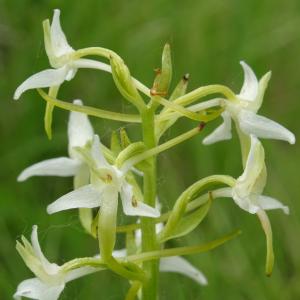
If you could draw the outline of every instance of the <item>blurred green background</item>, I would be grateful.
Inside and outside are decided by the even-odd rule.
[[[271,69],[273,75],[260,113],[277,121],[290,129],[298,136],[300,105],[299,97],[300,41],[300,0],[244,0],[173,1],[167,0],[137,1],[104,0],[65,1],[0,0],[0,128],[1,132],[0,227],[0,300],[11,299],[17,285],[22,280],[33,276],[15,251],[15,241],[22,234],[29,236],[33,224],[38,224],[42,247],[51,260],[60,263],[77,256],[95,255],[98,245],[80,228],[75,211],[48,216],[45,210],[46,205],[73,188],[70,178],[33,178],[24,183],[17,183],[16,178],[19,172],[32,163],[49,158],[66,155],[67,151],[66,132],[68,113],[57,109],[54,116],[54,136],[52,141],[47,140],[43,127],[43,115],[45,104],[35,91],[27,92],[18,103],[11,98],[16,87],[30,75],[49,66],[43,47],[42,19],[52,18],[52,8],[62,9],[62,25],[70,43],[76,49],[89,46],[101,46],[113,49],[123,57],[133,74],[150,87],[154,76],[153,69],[159,66],[162,48],[166,41],[171,42],[174,62],[173,87],[184,73],[189,72],[191,76],[190,89],[206,84],[219,83],[228,85],[237,92],[241,87],[243,78],[242,70],[238,63],[242,59],[251,65],[259,77]],[[290,206],[291,213],[288,217],[279,211],[269,212],[273,228],[276,262],[274,273],[270,279],[264,275],[265,239],[257,218],[242,211],[230,199],[216,201],[208,217],[200,227],[186,238],[174,241],[169,246],[198,243],[216,238],[237,228],[242,229],[243,235],[211,253],[188,256],[189,260],[206,274],[210,284],[206,287],[200,287],[190,280],[175,274],[161,274],[161,299],[300,299],[300,232],[299,143],[292,147],[285,142],[264,140],[269,177],[265,193],[279,199]],[[160,156],[159,195],[167,208],[184,189],[199,178],[216,173],[226,173],[237,177],[242,173],[238,139],[206,147],[200,145],[203,138],[199,136]],[[73,82],[64,84],[59,97],[68,100],[81,97],[87,104],[113,110],[130,111],[128,103],[122,100],[109,74],[88,70],[79,71]],[[106,271],[70,283],[60,299],[122,299],[128,287],[126,282],[110,272]],[[92,119],[93,124],[104,142],[108,143],[111,131],[124,124]],[[166,137],[196,126],[190,121],[183,120]],[[138,139],[140,132],[136,125],[128,125],[130,137]],[[207,126],[205,134],[211,131],[217,124]]]

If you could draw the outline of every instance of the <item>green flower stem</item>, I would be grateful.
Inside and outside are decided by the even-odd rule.
[[[105,48],[97,47],[88,47],[90,48],[85,48],[78,50],[73,54],[75,60],[76,59],[86,56],[90,56],[91,55],[104,57],[108,59],[112,57],[121,58],[113,51]],[[132,77],[133,82],[137,89],[139,90],[144,94],[149,97],[151,97],[150,93],[150,89],[136,79]],[[107,65],[107,70],[104,70],[111,73],[111,69],[110,65]]]
[[[180,97],[173,101],[176,104],[184,106],[188,105],[194,102],[200,98],[207,96],[211,94],[215,94],[219,93],[224,95],[228,100],[235,101],[236,97],[234,92],[229,89],[228,87],[221,85],[209,85],[207,86],[199,87],[191,92],[184,95]]]
[[[182,217],[185,214],[187,205],[195,196],[195,194],[200,193],[202,189],[203,189],[214,183],[225,184],[230,186],[234,186],[236,180],[230,176],[222,175],[214,175],[202,179],[196,182],[183,192],[177,200],[165,226],[159,235],[159,240],[165,240],[168,236],[172,235],[173,229],[175,228]]]
[[[136,281],[132,283],[130,288],[125,298],[125,300],[135,300],[139,291],[141,287],[141,283],[138,281]]]
[[[164,249],[147,253],[147,252],[135,255],[130,256],[127,258],[128,260],[136,263],[154,260],[164,257],[181,256],[201,253],[202,252],[206,252],[218,247],[219,246],[241,234],[241,230],[237,230],[223,237],[207,243],[203,245],[192,246],[180,247],[168,249]]]
[[[122,264],[120,263],[123,261],[117,260],[111,256],[110,258],[105,261],[107,265],[107,267],[113,271],[121,276],[130,280],[141,282],[145,283],[148,282],[148,277],[147,277],[142,269],[137,269],[137,265],[134,265],[134,271],[129,270]],[[133,263],[134,262],[130,263],[133,264]]]
[[[189,110],[180,105],[176,104],[175,101],[173,102],[167,100],[161,97],[157,96],[156,96],[151,99],[154,99],[152,100],[161,104],[167,108],[171,110],[175,111],[183,116],[184,116],[190,119],[198,121],[207,121],[207,119],[205,115],[200,113],[196,113]]]
[[[156,193],[156,157],[148,157],[148,166],[145,170],[143,180],[144,198],[144,202],[150,206],[155,207]],[[157,297],[158,287],[159,261],[151,261],[143,264],[143,269],[147,274],[149,279],[146,284],[143,285],[142,290],[142,300],[155,300]],[[142,243],[142,252],[154,251],[158,249],[158,244],[156,238],[155,224],[155,219],[147,217],[141,217]],[[142,114],[142,119],[143,141],[146,147],[149,149],[156,147],[154,119],[154,112],[153,108],[145,108]]]
[[[191,130],[172,139],[160,145],[145,151],[142,153],[132,157],[127,160],[122,167],[122,170],[125,172],[129,170],[135,165],[140,162],[151,157],[156,156],[160,153],[167,150],[168,149],[173,147],[180,143],[181,143],[193,137],[199,133],[202,129],[201,125],[196,127],[196,128],[191,129]]]
[[[157,260],[163,257],[167,257],[176,256],[196,254],[209,251],[216,248],[220,246],[226,242],[233,239],[242,233],[240,230],[237,230],[220,238],[204,244],[193,246],[179,247],[175,248],[158,250],[154,251],[146,252],[139,254],[131,255],[125,258],[118,259],[121,264],[121,262],[142,263],[148,261]],[[61,267],[62,271],[66,272],[75,269],[86,266],[97,268],[94,272],[99,271],[106,269],[106,265],[101,258],[89,257],[84,258],[77,258],[66,263]]]
[[[200,103],[196,104],[186,108],[186,109],[194,112],[198,112],[203,111],[210,108],[223,105],[222,104],[222,100],[224,99],[219,98],[213,99]],[[167,111],[162,111],[159,115],[156,120],[158,122],[162,122],[167,121],[174,118],[179,118],[183,116],[181,114],[177,112],[171,111],[165,112]]]
[[[88,115],[93,116],[100,118],[113,120],[122,122],[139,123],[141,122],[141,119],[139,115],[127,114],[120,113],[103,110],[88,106],[83,106],[77,105],[56,99],[46,94],[43,90],[39,89],[37,89],[37,90],[43,99],[48,102],[56,106],[66,110],[73,111],[81,112]]]

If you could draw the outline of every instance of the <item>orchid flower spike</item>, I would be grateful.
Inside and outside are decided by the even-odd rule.
[[[23,244],[17,241],[17,250],[23,259],[28,268],[34,273],[36,277],[22,281],[18,286],[16,292],[13,297],[17,300],[19,300],[23,297],[40,300],[57,300],[68,282],[100,270],[92,267],[83,267],[67,271],[63,270],[63,268],[54,263],[49,262],[42,252],[38,239],[37,228],[36,224],[33,228],[31,236],[31,244],[24,236],[22,239]]]
[[[31,166],[22,171],[17,180],[20,181],[24,181],[33,176],[62,176],[60,177],[74,176],[75,185],[84,185],[89,183],[89,169],[85,162],[75,149],[75,147],[83,147],[90,141],[92,141],[94,133],[92,126],[86,114],[75,112],[71,112],[69,117],[68,128],[68,147],[69,157],[60,157],[42,161]],[[73,103],[77,105],[82,105],[82,100],[74,100]]]
[[[275,139],[288,141],[291,145],[295,143],[295,137],[293,133],[281,125],[265,117],[258,115],[257,112],[262,105],[264,94],[271,76],[271,72],[269,72],[263,76],[259,82],[258,81],[253,71],[245,62],[241,61],[240,63],[244,71],[244,83],[240,92],[236,97],[236,101],[232,102],[233,101],[223,100],[224,104],[225,110],[222,114],[223,119],[223,123],[218,127],[209,135],[203,140],[203,144],[208,145],[219,141],[231,139],[231,119],[233,119],[238,130],[239,130],[247,136],[254,135],[259,138]]]
[[[112,205],[118,201],[118,194],[120,193],[124,214],[132,216],[137,216],[158,217],[160,214],[158,210],[143,203],[142,199],[138,199],[138,196],[134,194],[134,188],[126,179],[126,174],[113,165],[109,164],[101,151],[101,146],[99,137],[95,134],[91,148],[88,154],[87,161],[90,165],[91,179],[91,183],[73,191],[63,196],[48,206],[47,210],[50,215],[57,212],[74,208],[89,208],[100,207],[104,198],[106,203],[110,203]]]
[[[60,23],[60,10],[55,8],[51,27],[48,19],[43,22],[45,47],[50,64],[55,69],[47,69],[33,75],[23,82],[16,90],[14,96],[15,100],[19,99],[24,92],[30,89],[52,87],[61,85],[65,80],[70,81],[75,75],[79,68],[100,69],[111,73],[111,69],[109,65],[94,60],[86,59],[78,59],[74,57],[75,50],[70,46],[62,29]]]

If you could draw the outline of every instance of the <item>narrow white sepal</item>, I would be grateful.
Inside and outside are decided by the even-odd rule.
[[[73,147],[83,147],[85,146],[87,142],[92,140],[94,135],[94,131],[92,126],[89,120],[87,115],[83,113],[72,111],[69,116],[68,129],[69,151],[70,153]],[[83,104],[81,100],[78,99],[73,101],[73,104],[77,105],[82,106]]]
[[[78,69],[80,68],[95,69],[100,70],[111,73],[112,72],[111,67],[111,66],[105,63],[99,61],[88,59],[79,59],[75,61],[74,61],[72,65],[73,67]]]
[[[67,194],[61,197],[47,207],[48,214],[52,214],[61,211],[76,208],[90,208],[99,207],[101,202],[101,191],[95,189],[91,184],[82,187]]]
[[[279,201],[278,200],[268,196],[260,195],[258,198],[258,204],[262,209],[266,210],[281,209],[285,214],[289,214],[289,207],[284,205]]]
[[[125,182],[121,188],[121,190],[120,194],[122,202],[123,210],[126,215],[133,216],[144,216],[156,218],[160,216],[160,212],[156,209],[137,200],[134,200],[133,189],[131,185]]]
[[[57,57],[70,53],[74,51],[67,41],[66,37],[61,27],[60,20],[60,11],[59,9],[55,9],[52,21],[51,28],[51,41],[53,52],[54,50],[54,55]]]
[[[248,134],[252,134],[260,138],[275,139],[288,141],[291,145],[295,143],[295,135],[287,129],[281,125],[265,117],[256,114],[250,111],[242,109],[238,116],[239,124],[241,129],[244,133]]]
[[[243,61],[240,62],[244,72],[244,82],[240,93],[236,96],[243,100],[250,101],[254,101],[257,95],[258,91],[258,81],[256,76],[252,69]]]
[[[43,282],[37,278],[33,278],[22,281],[19,285],[18,284],[17,290],[13,297],[15,298],[13,299],[19,300],[23,297],[34,299],[43,300],[57,300],[63,290],[65,285],[64,284],[56,285],[49,285]]]
[[[173,257],[169,257],[161,258],[160,263],[160,267],[159,265],[160,272],[173,272],[181,274],[186,276],[192,279],[201,285],[207,285],[207,282],[208,283],[206,278],[202,272],[196,268],[186,260],[181,257],[177,256]]]
[[[24,181],[33,176],[59,176],[63,177],[74,176],[79,170],[81,163],[73,159],[66,157],[58,157],[60,158],[55,158],[39,162],[27,168],[21,172],[17,179],[18,182]]]
[[[225,111],[222,114],[223,122],[220,126],[215,129],[211,134],[204,138],[202,143],[205,145],[213,144],[214,143],[224,140],[228,140],[232,138],[231,129],[231,117],[229,113]]]
[[[22,94],[26,91],[30,89],[44,88],[48,87],[57,86],[61,85],[64,81],[66,77],[68,72],[68,68],[66,67],[61,67],[63,68],[53,69],[47,69],[33,75],[23,82],[16,90],[14,96],[14,100],[18,100]]]

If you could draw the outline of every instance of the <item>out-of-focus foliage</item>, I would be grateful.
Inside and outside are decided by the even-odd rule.
[[[238,63],[242,59],[249,63],[260,77],[271,68],[273,75],[263,105],[263,115],[268,116],[289,128],[299,136],[300,89],[300,2],[296,0],[250,0],[240,1],[234,0],[182,1],[160,0],[145,1],[101,0],[70,1],[0,0],[0,106],[1,158],[0,203],[0,300],[9,299],[20,281],[31,276],[15,250],[15,241],[21,234],[30,235],[32,224],[38,224],[41,232],[41,242],[48,256],[59,263],[77,256],[94,255],[98,246],[80,228],[75,211],[48,216],[44,207],[59,196],[71,190],[72,184],[69,178],[33,178],[22,184],[17,184],[16,177],[23,168],[37,161],[66,154],[66,138],[67,112],[56,109],[54,117],[54,134],[52,142],[48,141],[43,129],[43,113],[45,104],[35,91],[27,92],[18,103],[11,98],[17,85],[30,75],[49,66],[43,47],[42,19],[52,18],[52,8],[62,9],[62,25],[71,45],[75,48],[90,46],[102,46],[113,49],[121,55],[128,65],[132,74],[150,86],[155,75],[153,71],[160,63],[160,56],[165,41],[171,42],[174,63],[174,80],[179,80],[184,73],[189,72],[191,76],[190,88],[211,83],[224,83],[239,92],[242,82],[242,71]],[[208,218],[200,228],[185,238],[191,245],[211,239],[236,228],[242,228],[243,234],[239,238],[210,253],[191,256],[190,260],[205,272],[209,281],[209,287],[199,287],[188,279],[172,274],[162,274],[161,279],[161,299],[300,299],[300,239],[299,143],[292,147],[285,142],[263,140],[266,149],[269,174],[266,194],[272,195],[290,206],[291,216],[286,216],[279,212],[269,212],[274,232],[276,264],[273,276],[267,279],[264,274],[265,240],[257,218],[240,210],[228,199],[215,202]],[[159,166],[164,170],[159,180],[159,197],[170,207],[182,190],[198,178],[218,172],[238,176],[242,170],[237,139],[206,147],[201,145],[200,136],[160,156]],[[128,105],[117,91],[109,74],[82,70],[71,83],[64,84],[59,98],[67,99],[82,98],[87,104],[116,110],[128,111]],[[127,289],[127,282],[107,271],[70,283],[61,299],[121,299]],[[93,119],[92,123],[107,144],[111,131],[123,124]],[[192,127],[191,120],[179,122],[176,130],[182,131]],[[132,139],[140,137],[133,124],[127,128]],[[216,124],[205,127],[205,134],[211,131]],[[179,239],[175,243],[182,246],[183,239]],[[174,130],[166,135],[174,135]]]

